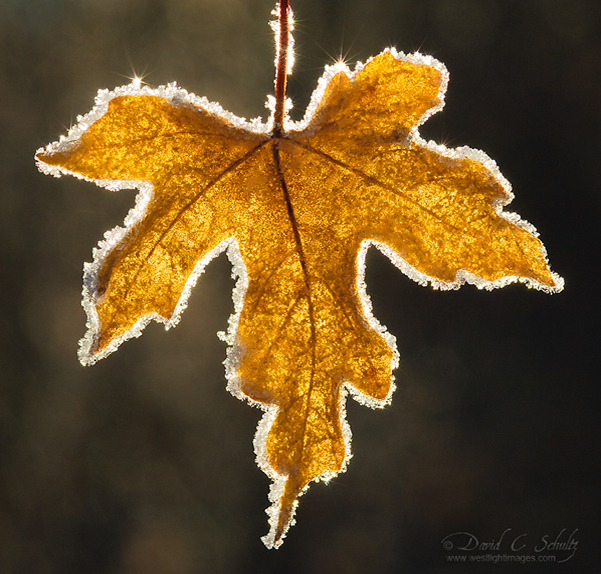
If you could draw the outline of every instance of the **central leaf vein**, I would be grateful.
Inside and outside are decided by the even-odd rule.
[[[298,456],[299,464],[303,457],[303,453],[307,436],[306,430],[308,422],[311,397],[314,388],[316,368],[316,332],[314,312],[314,305],[311,288],[311,280],[297,222],[288,187],[281,168],[279,149],[279,140],[277,137],[274,141],[273,151],[274,159],[278,180],[283,193],[291,226],[293,233],[297,249],[304,280],[308,310],[310,330],[310,339],[309,343],[311,356],[311,366],[309,386],[303,420],[302,439]],[[296,473],[301,473],[299,468]]]

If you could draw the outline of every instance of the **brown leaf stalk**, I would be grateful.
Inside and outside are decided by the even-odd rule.
[[[285,97],[288,62],[289,36],[289,19],[290,9],[288,0],[280,0],[278,19],[279,24],[278,28],[279,32],[278,43],[278,55],[276,67],[275,92],[275,103],[273,133],[273,137],[281,137],[283,132],[283,124],[285,109]]]

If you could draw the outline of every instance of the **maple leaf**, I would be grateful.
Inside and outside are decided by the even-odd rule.
[[[125,340],[138,335],[153,318],[171,328],[177,323],[196,280],[209,261],[226,249],[238,279],[234,293],[235,309],[226,338],[230,346],[225,364],[230,392],[265,410],[254,441],[258,464],[273,481],[267,546],[279,546],[293,518],[298,499],[312,480],[326,480],[344,469],[350,455],[350,431],[344,417],[347,394],[372,407],[386,405],[394,388],[391,373],[398,360],[393,338],[372,316],[364,282],[365,254],[373,244],[414,281],[443,289],[457,288],[466,281],[486,290],[517,281],[548,292],[562,290],[563,280],[548,269],[545,251],[532,226],[501,209],[511,200],[510,188],[492,160],[482,152],[465,147],[453,149],[422,140],[417,127],[442,107],[448,76],[445,66],[431,57],[387,50],[352,71],[342,64],[327,67],[302,122],[294,123],[287,117],[284,92],[290,57],[290,22],[287,1],[279,7],[276,95],[268,122],[242,120],[172,84],[152,90],[138,82],[98,94],[94,109],[65,137],[35,154],[41,171],[54,175],[71,174],[112,190],[135,187],[141,190],[124,226],[108,232],[84,270],[84,296],[89,328],[80,346],[80,362],[90,365],[114,351]]]

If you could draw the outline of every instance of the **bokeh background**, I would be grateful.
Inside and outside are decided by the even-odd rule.
[[[418,50],[443,60],[452,74],[445,109],[422,128],[423,135],[451,146],[468,145],[487,151],[513,185],[516,197],[510,208],[538,227],[554,270],[566,278],[565,292],[551,296],[516,285],[490,293],[468,286],[456,292],[438,292],[414,284],[377,253],[369,253],[367,280],[376,315],[397,338],[401,359],[393,405],[377,412],[350,402],[347,414],[355,436],[350,470],[327,485],[317,484],[302,498],[295,525],[281,550],[266,551],[259,539],[265,532],[268,480],[255,465],[251,439],[261,413],[227,394],[222,363],[226,349],[215,333],[226,328],[232,308],[229,264],[223,256],[211,264],[194,291],[179,327],[167,333],[157,324],[94,367],[82,368],[75,355],[85,319],[80,303],[82,265],[105,230],[120,224],[133,202],[134,191],[110,192],[71,178],[54,179],[37,173],[32,157],[37,148],[53,141],[90,108],[97,90],[126,84],[135,73],[153,86],[173,81],[243,117],[265,116],[264,101],[273,86],[273,40],[268,25],[272,0],[1,0],[0,11],[0,572],[10,574],[365,573],[480,573],[487,565],[449,565],[441,540],[453,532],[471,532],[482,542],[497,540],[504,530],[527,535],[527,544],[576,530],[577,552],[566,564],[496,564],[494,572],[593,572],[600,567],[598,428],[599,390],[599,276],[601,36],[601,4],[596,0],[295,0],[297,63],[288,88],[299,118],[325,65],[341,56],[352,62],[366,59],[390,45],[407,52]]]

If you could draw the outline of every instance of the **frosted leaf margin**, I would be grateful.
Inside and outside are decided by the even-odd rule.
[[[483,151],[465,146],[448,149],[445,145],[423,139],[419,133],[419,128],[425,121],[444,107],[444,97],[448,86],[449,74],[445,65],[434,57],[416,52],[412,54],[405,54],[392,47],[386,49],[379,55],[369,59],[364,63],[358,61],[353,71],[343,61],[327,66],[311,98],[302,120],[295,122],[288,119],[285,125],[287,131],[315,131],[319,129],[318,107],[329,81],[337,74],[343,72],[353,82],[357,74],[376,57],[388,52],[397,59],[419,65],[425,65],[437,69],[441,75],[438,97],[436,103],[424,113],[411,130],[406,141],[408,146],[413,143],[452,160],[470,159],[480,162],[488,169],[504,190],[506,197],[494,200],[492,205],[498,216],[538,237],[538,233],[535,227],[515,213],[502,210],[514,199],[510,182],[501,174],[496,162]],[[492,290],[516,282],[524,283],[528,287],[550,293],[557,293],[564,289],[564,279],[554,272],[550,272],[557,286],[550,287],[532,279],[518,276],[508,276],[493,281],[489,281],[459,269],[454,281],[444,282],[423,274],[403,260],[395,251],[384,244],[370,242],[379,250],[402,272],[417,283],[424,286],[430,284],[433,288],[443,290],[454,290],[466,283],[472,284],[479,289]],[[541,243],[541,251],[547,265],[548,259],[545,246]]]
[[[100,352],[93,355],[92,350],[99,335],[99,322],[95,303],[99,270],[106,258],[135,224],[143,219],[148,204],[153,194],[152,186],[149,182],[128,180],[95,180],[63,168],[48,165],[36,158],[37,167],[42,173],[58,177],[68,174],[112,191],[124,189],[139,189],[134,205],[125,218],[123,226],[118,226],[107,232],[92,253],[93,261],[84,265],[82,304],[87,314],[86,333],[79,343],[79,360],[84,365],[91,365],[111,354],[126,340],[140,336],[144,328],[153,320],[164,324],[167,330],[178,323],[186,307],[190,293],[207,264],[230,246],[232,239],[221,243],[197,263],[187,282],[173,314],[169,319],[156,313],[150,314],[140,319],[130,330],[114,340]],[[98,91],[92,111],[77,117],[77,124],[71,128],[66,136],[61,136],[59,140],[37,150],[36,154],[64,152],[77,145],[78,140],[89,127],[106,113],[110,100],[122,96],[154,96],[163,98],[176,105],[190,105],[221,118],[229,125],[253,134],[268,134],[272,124],[263,122],[261,118],[246,120],[223,109],[219,104],[186,91],[173,83],[155,88],[144,85],[136,77],[131,84],[118,87],[111,91],[104,89]]]
[[[79,358],[83,365],[91,365],[113,352],[127,339],[140,336],[145,326],[153,320],[163,323],[167,329],[176,325],[186,307],[191,290],[209,262],[226,250],[237,282],[233,291],[234,312],[229,319],[227,332],[217,334],[229,345],[224,363],[229,390],[234,396],[266,411],[260,421],[253,441],[258,466],[273,480],[268,497],[272,504],[266,511],[269,517],[270,531],[262,539],[267,547],[277,547],[281,545],[288,529],[294,524],[294,514],[281,538],[275,540],[280,501],[287,478],[276,473],[269,465],[266,452],[266,438],[277,414],[277,406],[256,402],[242,393],[236,369],[244,350],[236,344],[236,334],[248,282],[248,276],[235,238],[230,238],[217,246],[197,263],[187,282],[173,314],[169,319],[154,313],[141,318],[127,333],[116,339],[100,353],[93,356],[91,350],[98,336],[99,323],[95,305],[98,272],[104,260],[132,227],[143,218],[152,193],[152,184],[140,181],[94,180],[58,167],[49,166],[36,159],[40,172],[58,177],[66,173],[113,191],[135,188],[139,189],[135,205],[125,218],[124,225],[108,231],[93,252],[93,262],[84,264],[83,305],[87,315],[87,333],[80,342]],[[55,153],[73,146],[88,127],[106,113],[110,100],[121,95],[148,95],[162,97],[175,104],[189,104],[221,118],[234,127],[256,134],[269,134],[272,130],[274,103],[273,98],[268,98],[266,106],[272,113],[265,123],[260,117],[249,121],[226,111],[218,104],[183,90],[174,83],[156,88],[142,86],[138,78],[131,83],[111,91],[100,89],[91,112],[77,118],[78,122],[67,135],[37,151]],[[494,281],[488,281],[463,271],[458,272],[454,282],[441,282],[416,270],[385,244],[366,239],[362,244],[356,259],[356,287],[367,323],[384,338],[392,351],[391,372],[398,366],[399,357],[394,338],[373,316],[371,302],[365,286],[365,261],[368,248],[373,245],[407,276],[421,285],[429,284],[438,289],[456,289],[467,282],[481,289],[499,288],[516,281],[525,282],[527,286],[549,292],[561,291],[564,283],[562,278],[553,272],[557,287],[551,288],[532,280],[519,277],[507,277]],[[424,113],[410,133],[408,140],[450,159],[472,159],[484,163],[506,192],[506,198],[495,201],[494,208],[498,215],[536,235],[536,229],[516,214],[502,211],[513,198],[510,184],[501,174],[496,163],[485,152],[467,147],[450,148],[421,138],[418,129],[430,116],[442,109],[449,76],[446,67],[433,57],[416,53],[408,55],[390,48],[385,50],[400,60],[436,68],[441,74],[438,99],[435,105]],[[343,72],[352,80],[373,58],[364,63],[358,62],[353,71],[343,62],[327,66],[314,91],[302,120],[295,122],[287,116],[291,104],[286,103],[285,132],[309,130],[313,121],[318,129],[317,109],[327,85],[336,74]],[[361,393],[349,383],[344,383],[340,395],[339,410],[345,445],[345,460],[339,472],[344,472],[351,457],[351,431],[346,418],[346,399],[349,394],[360,403],[378,409],[389,404],[395,387],[392,372],[389,395],[384,400],[375,400]],[[329,481],[338,472],[324,474],[314,480]]]

